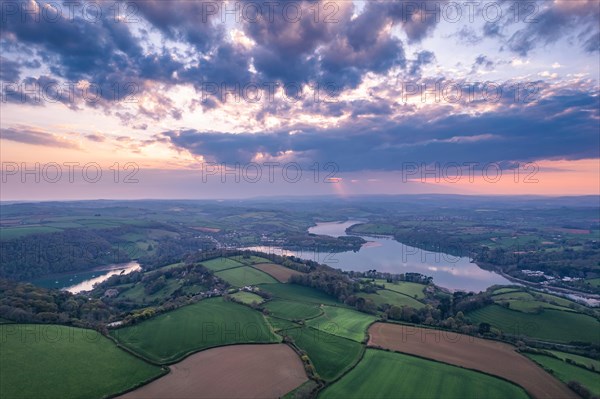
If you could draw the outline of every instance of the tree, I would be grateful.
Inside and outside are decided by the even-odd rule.
[[[479,333],[481,334],[485,334],[490,332],[491,330],[491,326],[489,323],[483,322],[479,324]]]

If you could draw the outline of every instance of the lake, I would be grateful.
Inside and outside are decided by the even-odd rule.
[[[96,268],[92,270],[75,272],[50,276],[40,279],[32,281],[33,284],[47,288],[63,289],[72,293],[77,293],[91,290],[95,284],[105,281],[110,277],[117,274],[125,274],[142,269],[137,261],[134,261],[126,263],[118,264],[113,264]]]
[[[416,272],[433,277],[434,284],[451,290],[482,291],[495,284],[512,284],[509,280],[496,273],[482,269],[468,258],[455,256],[439,252],[426,251],[403,244],[390,237],[380,236],[360,236],[367,241],[357,252],[350,251],[338,253],[310,251],[290,251],[275,247],[257,246],[250,249],[282,255],[292,255],[305,259],[313,260],[346,271],[365,271],[374,269],[380,272],[398,273]],[[362,222],[353,220],[342,222],[325,222],[309,228],[309,233],[337,237],[347,235],[345,231],[348,227]]]

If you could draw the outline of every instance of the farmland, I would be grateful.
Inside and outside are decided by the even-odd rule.
[[[217,258],[206,261],[203,261],[201,264],[210,270],[216,272],[228,269],[244,266],[243,264],[235,260],[222,257]]]
[[[171,373],[151,383],[119,397],[125,399],[148,398],[249,398],[280,397],[304,383],[307,379],[302,363],[294,351],[285,345],[279,344],[270,345],[237,345],[210,349],[190,356],[184,360],[171,366]]]
[[[596,344],[600,343],[600,334],[598,334],[600,323],[592,317],[578,313],[546,309],[538,314],[530,314],[504,308],[498,305],[490,305],[466,314],[475,323],[486,322],[506,334],[517,335],[523,335],[542,340],[567,343],[575,341],[592,343]]]
[[[549,352],[560,359],[564,360],[569,359],[575,362],[583,365],[588,368],[592,369],[600,373],[600,360],[592,359],[588,357],[580,356],[569,353],[551,350],[547,352]]]
[[[360,293],[358,296],[371,299],[378,306],[385,304],[394,305],[399,307],[404,306],[409,306],[416,309],[419,309],[425,306],[425,305],[412,297],[387,289],[382,289],[384,290],[379,290],[375,293]]]
[[[319,304],[335,305],[340,303],[336,299],[322,292],[312,288],[298,285],[294,285],[279,283],[275,284],[265,284],[260,286],[260,288],[272,294],[275,298]]]
[[[372,349],[367,349],[364,357],[356,367],[334,384],[323,391],[320,398],[415,398],[503,398],[526,399],[527,395],[522,389],[505,381],[480,373],[449,365],[401,354]]]
[[[539,354],[533,354],[527,353],[526,355],[534,361],[547,369],[552,370],[553,375],[565,383],[572,381],[576,381],[588,389],[594,396],[600,396],[600,373],[594,372],[568,363],[562,360]]]
[[[277,264],[269,263],[261,263],[253,265],[254,267],[268,274],[276,279],[280,282],[284,283],[288,281],[291,277],[291,276],[301,274],[300,272],[294,270]]]
[[[491,298],[497,303],[502,304],[511,309],[527,313],[539,313],[544,309],[550,309],[566,311],[575,311],[574,308],[582,306],[566,299],[543,293],[536,292],[532,293],[516,290],[518,291],[514,291],[495,294]]]
[[[0,345],[0,367],[2,382],[0,386],[0,397],[15,399],[22,398],[26,399],[43,397],[54,398],[100,398],[115,394],[134,387],[160,375],[162,371],[159,367],[151,365],[118,348],[115,344],[95,331],[56,325],[14,325],[0,325],[1,340]]]
[[[272,300],[265,305],[265,307],[273,316],[290,320],[302,320],[317,317],[323,313],[319,306],[315,304],[284,300]]]
[[[384,280],[375,280],[376,284],[383,284],[386,290],[394,291],[402,294],[407,295],[416,299],[421,299],[425,298],[424,290],[426,285],[410,282],[402,281],[392,282],[388,282]]]
[[[316,318],[308,320],[306,323],[307,325],[327,333],[350,339],[359,342],[363,341],[365,337],[367,328],[369,324],[376,320],[376,317],[345,308],[332,306],[323,306],[324,314]]]
[[[249,292],[240,291],[231,295],[231,297],[238,301],[243,303],[246,304],[261,304],[264,300],[263,298],[256,294]]]
[[[238,287],[249,285],[276,283],[277,281],[269,275],[249,266],[242,266],[219,271],[214,274],[225,281],[226,281],[233,286]]]
[[[308,327],[306,328],[296,328],[285,331],[285,334],[290,336],[295,344],[297,346],[307,354],[314,365],[319,376],[325,380],[333,380],[339,376],[350,367],[357,362],[363,350],[363,346],[359,343],[348,339],[336,336]]]
[[[212,298],[160,315],[136,325],[114,330],[111,334],[122,344],[132,350],[156,362],[163,363],[171,363],[177,361],[193,352],[212,347],[237,343],[260,343],[277,342],[278,338],[274,335],[261,314],[243,305],[225,301],[220,298]]]
[[[455,333],[409,326],[380,323],[376,323],[369,329],[370,337],[369,345],[397,351],[480,371],[504,378],[521,386],[536,398],[577,397],[569,389],[528,359],[516,352],[513,346],[503,343],[471,337]]]

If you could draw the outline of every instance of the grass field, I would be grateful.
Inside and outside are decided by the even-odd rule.
[[[486,322],[507,334],[516,335],[524,335],[543,340],[566,343],[577,341],[581,342],[600,343],[600,323],[595,319],[589,316],[577,313],[552,310],[548,309],[539,314],[529,314],[507,309],[497,305],[490,305],[466,314],[475,323]]]
[[[264,300],[264,299],[258,295],[250,292],[240,291],[231,295],[231,297],[245,304],[254,304],[252,303],[261,304]]]
[[[411,282],[399,281],[395,283],[390,283],[383,280],[379,279],[375,281],[378,284],[383,284],[387,290],[394,291],[399,293],[404,294],[417,299],[421,299],[425,298],[424,289],[426,287],[425,285]]]
[[[0,329],[1,334],[0,343],[0,397],[10,399],[27,398],[100,398],[113,395],[138,385],[161,374],[161,369],[145,362],[120,349],[112,342],[95,331],[56,325],[2,325]]]
[[[539,354],[524,353],[525,355],[544,367],[544,368],[552,370],[554,376],[566,383],[573,381],[577,381],[588,389],[593,395],[600,396],[600,374],[582,368],[568,363],[562,360]]]
[[[221,257],[201,262],[202,265],[211,270],[216,272],[217,271],[243,266],[243,264],[234,260],[227,258]]]
[[[269,302],[264,307],[269,310],[270,314],[276,317],[291,320],[302,320],[316,317],[322,314],[322,311],[318,305],[314,304],[292,301],[275,299]]]
[[[520,288],[518,287],[502,287],[504,288],[500,288],[493,291],[492,294],[495,295],[512,292],[519,291],[520,291]]]
[[[531,300],[533,301],[525,300],[510,300],[508,301],[510,309],[515,310],[526,313],[540,313],[544,309],[552,309],[561,311],[572,312],[576,312],[575,310],[555,305],[541,301]]]
[[[237,267],[232,269],[223,270],[215,273],[216,276],[226,281],[233,286],[237,287],[241,287],[249,285],[276,283],[277,282],[274,278],[263,272],[248,266],[241,267]]]
[[[323,391],[319,398],[415,398],[423,399],[428,398],[454,398],[458,399],[475,398],[501,398],[524,399],[528,398],[527,394],[520,388],[508,382],[478,372],[402,354],[371,349],[367,349],[364,357],[358,365],[341,379]]]
[[[368,325],[375,321],[376,317],[345,308],[330,306],[323,306],[324,313],[322,316],[306,321],[306,325],[331,334],[361,342],[365,337]]]
[[[507,300],[515,299],[524,300],[529,300],[533,301],[534,297],[530,294],[526,292],[518,291],[514,291],[510,292],[507,292],[499,294],[496,294],[491,298],[496,301]]]
[[[600,373],[600,360],[597,360],[586,357],[560,351],[550,350],[551,353],[563,360],[570,359],[576,362],[584,365],[589,368],[593,368],[596,372]]]
[[[372,300],[378,306],[385,304],[394,305],[399,307],[404,306],[409,306],[418,309],[424,307],[425,305],[417,300],[409,296],[401,294],[397,292],[385,289],[386,290],[378,290],[377,293],[362,293],[358,294],[359,297],[368,298]]]
[[[127,347],[154,361],[161,363],[170,363],[178,360],[192,352],[211,347],[237,343],[279,342],[278,337],[273,333],[261,314],[243,305],[225,301],[221,298],[211,298],[158,316],[136,325],[112,331],[111,334]]]
[[[510,309],[526,313],[538,313],[543,309],[552,309],[566,311],[576,311],[568,307],[574,303],[563,298],[543,293],[537,292],[536,291],[535,296],[530,293],[517,290],[506,292],[493,295],[492,299],[498,303],[502,303],[505,302],[509,304]],[[540,301],[539,296],[544,299]]]
[[[587,279],[586,282],[587,283],[592,286],[598,288],[600,288],[600,278],[595,278],[591,279]]]
[[[312,288],[299,285],[279,283],[277,284],[268,284],[259,286],[261,289],[268,292],[276,298],[294,301],[322,304],[328,304],[335,305],[340,303],[336,299],[322,292]]]
[[[531,397],[539,399],[573,399],[578,396],[566,386],[546,372],[535,363],[517,352],[514,346],[508,344],[445,331],[390,323],[374,323],[369,330],[369,346],[386,349],[443,363],[478,371],[513,382],[528,392]]]
[[[295,344],[307,354],[314,365],[317,372],[321,378],[329,381],[336,378],[358,361],[363,349],[360,343],[344,338],[336,336],[309,327],[307,328],[296,328],[285,332],[293,339]]]
[[[286,330],[294,328],[300,328],[301,326],[295,322],[270,316],[265,316],[265,317],[270,325],[272,326],[274,331]]]
[[[165,287],[152,294],[146,294],[144,287],[142,283],[137,283],[130,288],[120,293],[118,297],[121,299],[128,299],[140,303],[148,303],[167,298],[176,290],[181,287],[182,282],[175,279],[168,279]],[[198,290],[202,290],[201,286]]]
[[[9,240],[18,238],[33,234],[46,233],[50,233],[63,231],[64,229],[47,226],[33,226],[27,227],[4,227],[0,228],[0,240]]]

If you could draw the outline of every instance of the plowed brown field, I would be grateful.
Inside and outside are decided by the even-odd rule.
[[[577,399],[576,395],[565,385],[546,372],[532,361],[516,352],[513,346],[503,343],[444,331],[384,323],[374,323],[369,330],[369,346],[375,346],[400,352],[419,356],[475,370],[502,377],[519,385],[535,398],[548,398],[555,399],[570,398]]]
[[[264,263],[260,264],[256,264],[252,266],[270,275],[279,281],[284,283],[288,282],[292,275],[301,274],[300,272],[288,268],[277,264]]]
[[[268,345],[235,345],[210,349],[195,354],[172,366],[169,374],[138,389],[120,396],[123,399],[154,399],[219,398],[277,398],[296,388],[307,380],[303,365],[296,353],[285,344],[270,344]]]

